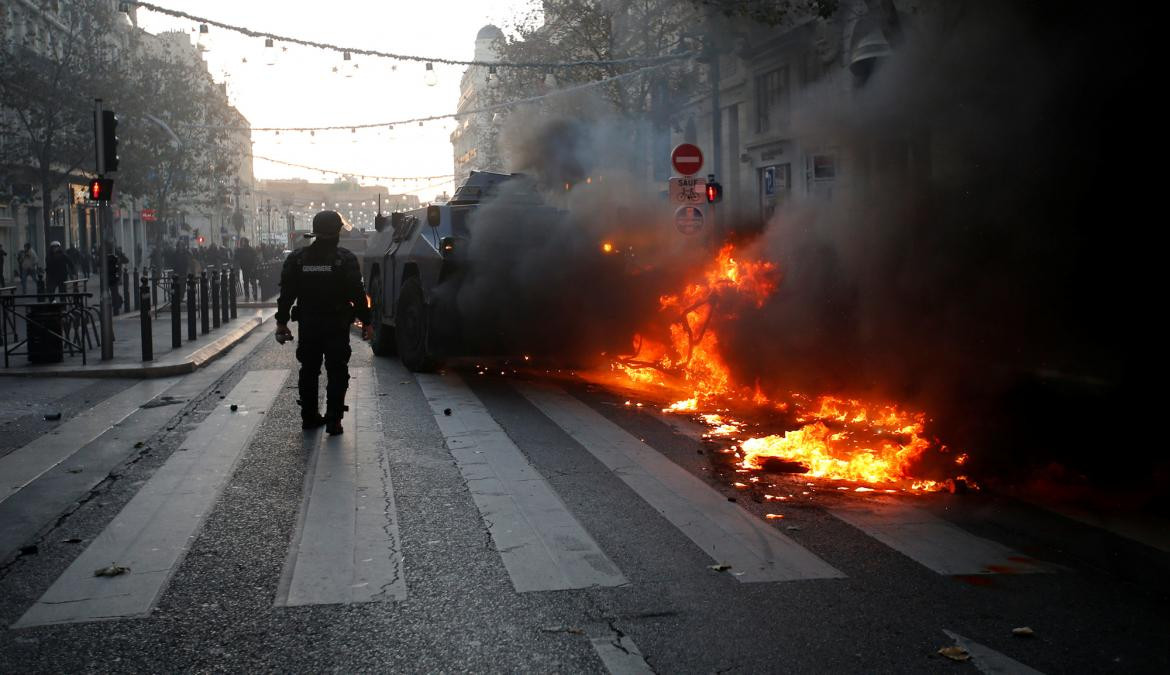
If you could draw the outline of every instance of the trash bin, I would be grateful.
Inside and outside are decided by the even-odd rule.
[[[30,363],[59,363],[63,361],[62,323],[65,305],[61,303],[36,303],[27,306],[28,356]]]

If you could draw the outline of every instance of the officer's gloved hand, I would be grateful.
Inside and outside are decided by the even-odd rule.
[[[275,338],[279,344],[283,344],[294,339],[292,332],[288,327],[287,323],[277,323],[275,331]]]

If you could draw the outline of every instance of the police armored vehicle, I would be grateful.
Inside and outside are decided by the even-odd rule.
[[[462,339],[456,297],[463,269],[467,264],[467,244],[475,228],[473,215],[482,202],[496,195],[502,186],[523,175],[473,171],[448,203],[377,217],[374,231],[367,239],[362,264],[371,306],[374,331],[371,346],[376,355],[398,355],[406,367],[415,372],[433,370],[442,357],[466,352],[469,347]],[[556,218],[559,211],[539,204],[534,192],[529,199],[509,191],[508,202],[531,218],[535,210],[547,211],[549,217]]]

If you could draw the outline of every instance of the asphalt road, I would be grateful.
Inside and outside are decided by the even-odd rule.
[[[293,349],[256,336],[204,371],[180,378],[171,392],[130,407],[113,428],[84,420],[86,407],[130,391],[134,382],[3,382],[0,523],[0,554],[0,672],[241,671],[900,672],[1170,672],[1169,553],[1003,496],[860,494],[793,477],[770,476],[748,488],[734,488],[735,475],[684,421],[621,405],[624,398],[582,382],[460,371],[418,378],[354,341],[350,427],[340,441],[299,430]],[[56,463],[23,449],[54,432],[73,440]],[[953,662],[938,650],[961,645],[972,658]],[[115,577],[94,577],[106,565],[128,567]],[[63,410],[60,423],[42,420],[50,407]]]

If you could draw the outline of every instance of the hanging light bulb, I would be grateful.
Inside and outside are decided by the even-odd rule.
[[[486,80],[488,84],[491,84],[498,80],[497,69],[495,65],[489,65],[488,72]]]
[[[276,60],[276,50],[274,46],[274,42],[272,38],[265,38],[265,47],[264,51],[265,57],[265,64],[271,66],[275,64]]]
[[[198,31],[197,45],[202,51],[207,52],[211,50],[211,43],[210,39],[209,28],[207,24],[200,24]]]
[[[123,19],[122,20],[127,27],[134,28],[134,20],[132,15],[134,10],[133,4],[129,2],[121,2],[119,6],[119,11],[122,15]]]
[[[437,83],[437,76],[434,70],[433,63],[427,61],[425,68],[424,81],[427,86],[435,86]]]
[[[557,85],[557,79],[553,71],[550,69],[546,74],[544,81],[545,86],[552,88],[555,88]]]

